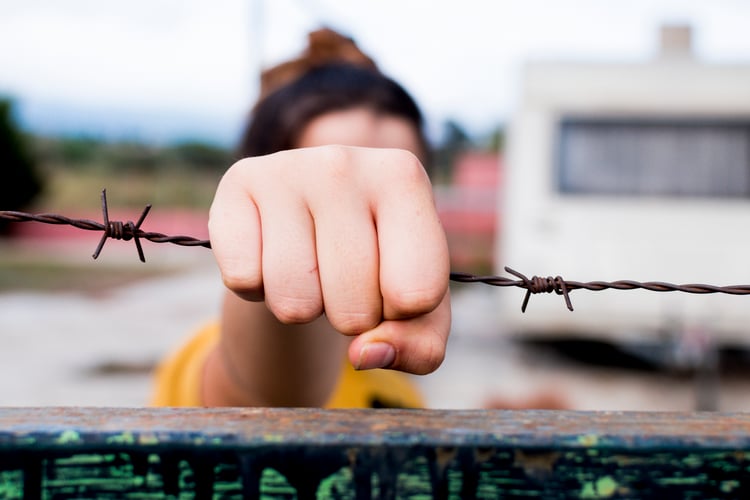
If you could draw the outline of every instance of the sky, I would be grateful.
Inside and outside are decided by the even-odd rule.
[[[296,55],[305,45],[307,32],[325,24],[354,38],[378,63],[382,70],[401,82],[420,102],[434,132],[449,118],[478,134],[509,121],[517,104],[524,62],[531,60],[609,61],[643,62],[655,56],[658,49],[658,28],[665,23],[689,24],[693,27],[695,56],[710,63],[750,63],[750,2],[743,0],[424,0],[134,0],[118,2],[95,0],[0,0],[0,94],[14,97],[20,122],[31,131],[105,136],[160,142],[192,138],[233,144],[256,94],[259,69]]]

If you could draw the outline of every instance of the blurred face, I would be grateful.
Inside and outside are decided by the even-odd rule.
[[[410,121],[397,116],[378,113],[366,108],[356,108],[346,110],[330,112],[311,120],[300,136],[298,147],[311,147],[332,144],[378,148],[393,148],[407,150],[422,158],[424,154],[421,147],[418,132]]]

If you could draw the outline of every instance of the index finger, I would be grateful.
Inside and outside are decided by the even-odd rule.
[[[244,165],[242,160],[232,166],[221,179],[209,212],[208,226],[212,249],[221,273],[225,286],[246,300],[263,301],[262,256],[261,225],[258,209],[250,194],[243,189],[244,184],[236,178],[243,175]]]

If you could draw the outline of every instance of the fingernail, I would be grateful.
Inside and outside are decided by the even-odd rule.
[[[366,345],[361,349],[358,363],[355,368],[358,370],[366,370],[378,368],[384,368],[388,367],[394,362],[396,354],[394,349],[390,344],[382,342],[376,342]]]

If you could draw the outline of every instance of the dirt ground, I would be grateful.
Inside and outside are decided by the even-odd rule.
[[[48,291],[7,291],[0,294],[0,334],[3,340],[0,352],[0,404],[7,406],[73,405],[78,406],[147,406],[153,365],[198,326],[217,317],[222,285],[209,251],[147,244],[148,263],[138,264],[130,244],[112,242],[97,262],[90,260],[90,247],[69,247],[59,244],[53,251],[78,256],[82,270],[123,262],[123,266],[139,266],[138,279],[102,289],[91,288]],[[431,408],[523,407],[616,410],[688,411],[696,408],[700,397],[709,396],[715,409],[726,411],[750,411],[750,379],[736,376],[707,381],[650,371],[588,365],[510,340],[493,314],[495,293],[503,293],[481,284],[458,289],[453,296],[453,328],[444,365],[431,375],[416,378]],[[153,278],[142,271],[154,268]]]

